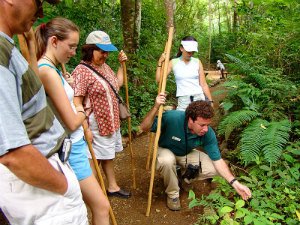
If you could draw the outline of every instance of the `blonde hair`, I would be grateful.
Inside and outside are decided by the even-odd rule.
[[[37,27],[35,31],[36,45],[36,53],[37,59],[40,59],[45,52],[46,50],[48,39],[53,36],[57,36],[58,40],[62,41],[68,38],[70,31],[77,32],[79,33],[79,29],[77,25],[76,25],[71,21],[65,18],[61,17],[57,17],[44,24],[42,24]]]

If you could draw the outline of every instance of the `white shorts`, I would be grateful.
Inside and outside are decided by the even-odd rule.
[[[55,169],[65,174],[68,182],[68,190],[63,196],[49,191],[32,186],[24,182],[17,177],[1,163],[0,166],[0,207],[9,221],[11,225],[78,225],[88,225],[87,214],[87,210],[83,201],[78,181],[74,173],[68,164],[63,164],[59,159],[57,154],[53,154],[48,160]]]
[[[188,105],[192,102],[189,94],[188,96],[182,96],[178,97],[178,105],[176,109],[177,110],[185,111]],[[205,95],[203,93],[199,94],[191,95],[192,97],[193,95],[193,101],[201,100],[205,100]]]
[[[89,118],[89,127],[93,135],[93,140],[92,144],[95,155],[97,159],[106,160],[114,159],[117,152],[121,152],[123,150],[122,139],[121,133],[119,128],[115,133],[111,134],[113,135],[104,136],[100,136],[98,126],[94,118],[93,113]],[[92,158],[90,153],[88,150],[88,158]]]

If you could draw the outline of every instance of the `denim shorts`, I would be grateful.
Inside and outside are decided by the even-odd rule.
[[[76,175],[77,179],[80,181],[92,175],[92,172],[87,155],[87,153],[88,147],[86,142],[83,138],[78,141],[74,143],[72,143],[72,147],[69,159],[69,162]]]

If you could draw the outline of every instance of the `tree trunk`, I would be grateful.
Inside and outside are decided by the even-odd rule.
[[[121,0],[121,16],[123,29],[124,49],[125,52],[131,54],[135,53],[139,46],[140,29],[141,21],[141,0]]]
[[[212,3],[211,1],[213,0],[208,0],[208,9],[209,23],[208,34],[209,38],[208,49],[208,70],[210,70],[211,56],[211,51],[212,35]]]
[[[174,15],[175,5],[176,7],[174,0],[164,0],[165,7],[166,9],[167,20],[166,27],[167,25],[167,30],[169,30],[169,27],[173,26],[174,28]]]
[[[134,27],[134,31],[133,38],[134,42],[133,47],[135,52],[139,47],[140,39],[141,21],[141,12],[142,4],[141,0],[136,0],[135,5],[135,12]]]
[[[218,10],[218,27],[219,35],[222,36],[221,29],[221,15],[220,4],[218,0],[217,4]]]
[[[233,16],[233,33],[236,33],[237,31],[238,21],[237,6],[237,0],[234,0],[234,4],[233,11],[234,9]]]
[[[226,10],[225,9],[226,13],[226,17],[227,29],[229,33],[232,31],[231,22],[230,10],[231,11],[230,9],[229,0],[226,0],[226,4],[224,1],[224,7]]]

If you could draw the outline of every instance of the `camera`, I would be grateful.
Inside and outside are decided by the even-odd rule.
[[[190,184],[192,179],[195,179],[199,173],[200,171],[201,173],[201,162],[200,165],[196,165],[188,164],[187,168],[185,172],[182,177],[184,181],[188,184]]]
[[[62,162],[65,163],[68,161],[70,154],[72,145],[72,141],[70,139],[66,138],[65,138],[63,142],[62,146],[58,152],[59,157]]]

